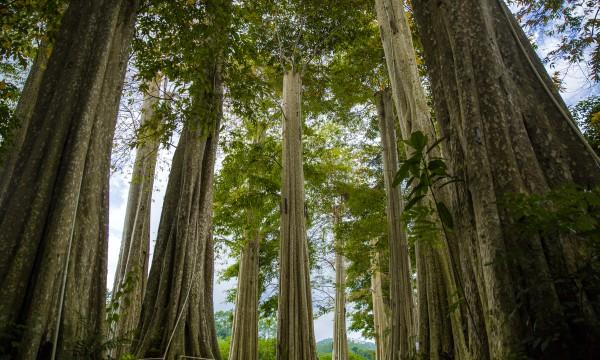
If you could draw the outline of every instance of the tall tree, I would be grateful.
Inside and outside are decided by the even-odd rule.
[[[37,95],[21,151],[8,187],[10,193],[3,197],[0,209],[0,281],[4,294],[0,302],[0,333],[4,334],[2,346],[12,356],[23,359],[49,358],[55,352],[59,358],[68,358],[83,343],[88,348],[97,346],[104,332],[105,283],[108,234],[108,182],[111,144],[138,1],[103,0],[71,2],[64,16]]]
[[[471,247],[478,294],[482,304],[491,359],[501,359],[517,356],[551,359],[567,358],[591,358],[598,352],[598,301],[597,281],[580,271],[582,264],[590,264],[590,251],[582,239],[541,233],[525,236],[514,227],[510,207],[500,206],[504,197],[510,193],[541,194],[571,182],[585,188],[600,184],[600,167],[598,159],[582,137],[543,67],[524,34],[502,1],[496,0],[460,0],[438,2],[414,1],[415,18],[421,34],[435,102],[435,112],[443,133],[448,139],[445,144],[452,171],[464,182],[456,184],[457,194],[451,206],[454,218],[459,220],[457,232],[464,234],[459,240],[462,247]]]
[[[384,293],[383,274],[381,269],[382,265],[381,262],[384,261],[381,250],[377,248],[377,244],[373,244],[375,248],[371,257],[372,270],[371,271],[371,287],[373,307],[373,311],[376,351],[376,360],[389,360],[389,340],[390,322],[389,320],[390,312],[388,304],[384,300]]]
[[[17,125],[17,129],[11,132],[11,137],[4,139],[0,153],[0,204],[8,191],[8,187],[20,153],[20,150],[26,137],[29,124],[41,84],[44,72],[48,62],[48,55],[52,48],[45,41],[38,49],[26,81],[24,85],[17,105],[12,115]]]
[[[335,296],[334,325],[333,344],[333,355],[332,359],[337,360],[348,360],[348,344],[346,322],[346,269],[345,258],[343,254],[343,248],[344,244],[341,237],[335,235],[335,271],[336,275],[335,284],[336,291]],[[338,204],[333,207],[334,226],[341,221],[342,205]]]
[[[118,300],[118,318],[111,329],[112,335],[115,339],[130,339],[138,325],[144,293],[146,286],[149,263],[150,239],[150,213],[156,164],[158,156],[159,144],[158,138],[148,131],[147,125],[154,120],[155,112],[160,96],[161,77],[159,76],[152,81],[148,83],[148,89],[142,107],[141,121],[140,144],[137,148],[132,177],[130,185],[119,258],[115,275],[112,294],[123,293]],[[114,355],[118,358],[123,351],[128,351],[127,347],[115,349]]]
[[[415,352],[414,346],[416,335],[414,320],[414,305],[412,292],[410,259],[405,225],[400,220],[404,206],[402,197],[399,188],[393,186],[394,177],[398,169],[398,155],[396,133],[395,127],[397,122],[393,108],[393,104],[390,90],[386,89],[376,94],[376,101],[378,112],[384,162],[384,176],[387,199],[387,205],[386,209],[388,224],[388,237],[390,253],[390,271],[391,317],[390,353],[391,359],[399,359],[410,356]]]
[[[168,183],[151,267],[138,330],[139,334],[136,353],[140,356],[164,356],[170,360],[182,356],[219,357],[214,326],[212,300],[212,269],[213,265],[211,225],[212,211],[212,184],[222,107],[222,94],[219,68],[214,64],[207,71],[201,84],[211,84],[205,88],[200,84],[190,89],[193,101],[190,117],[185,124],[174,156]]]
[[[278,359],[310,359],[316,357],[316,347],[313,326],[311,290],[309,274],[308,248],[305,223],[304,188],[304,174],[302,164],[302,126],[301,107],[302,85],[300,75],[297,70],[291,69],[284,74],[283,82],[283,160],[281,214],[281,227],[279,296],[278,317]]]
[[[239,203],[235,205],[235,212],[239,212],[243,220],[242,231],[242,246],[237,277],[238,281],[232,334],[229,355],[229,359],[258,359],[259,315],[259,298],[264,289],[267,272],[261,277],[259,265],[263,268],[273,266],[271,262],[264,264],[258,263],[262,253],[262,261],[268,260],[265,249],[261,250],[261,245],[267,241],[268,234],[274,226],[272,219],[279,200],[270,189],[274,185],[271,178],[272,170],[276,165],[269,160],[269,138],[267,138],[267,123],[263,121],[252,123],[246,121],[245,126],[248,132],[246,136],[251,138],[251,143],[249,148],[244,147],[238,156],[245,157],[235,170],[244,172],[246,176],[235,174],[238,179],[243,179],[240,188],[231,186],[224,190],[228,193],[237,190],[234,196],[239,199]],[[228,174],[222,172],[222,179]],[[232,164],[236,164],[235,159],[231,159]]]
[[[173,159],[165,196],[136,339],[135,352],[139,357],[158,356],[173,359],[183,356],[220,358],[215,332],[212,289],[213,278],[212,195],[215,158],[222,118],[224,70],[228,53],[228,41],[230,33],[231,2],[218,0],[201,2],[181,1],[151,2],[140,18],[139,36],[134,44],[137,51],[136,65],[144,78],[151,78],[160,71],[176,89],[165,118],[167,129],[179,128],[176,121],[182,119],[183,125]]]

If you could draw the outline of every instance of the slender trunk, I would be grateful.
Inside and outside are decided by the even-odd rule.
[[[213,176],[219,128],[222,115],[222,90],[219,65],[213,64],[206,70],[205,78],[200,80],[190,88],[192,103],[190,118],[185,124],[174,156],[164,201],[158,233],[139,324],[136,351],[139,357],[163,356],[167,359],[175,359],[181,356],[220,358],[215,342],[215,331],[212,310],[212,241],[210,231],[212,220],[212,198]]]
[[[420,306],[419,315],[419,352],[433,354],[453,353],[454,357],[484,359],[488,357],[483,319],[484,309],[475,289],[480,285],[477,281],[471,255],[470,232],[449,232],[439,233],[440,243],[432,249],[422,249],[418,251],[417,264],[432,260],[432,264],[416,265],[421,272],[418,276]],[[378,19],[391,82],[394,102],[400,118],[400,127],[404,138],[408,138],[415,131],[422,131],[432,142],[436,137],[436,131],[428,109],[426,97],[418,72],[411,32],[401,2],[389,0],[376,0]],[[425,293],[430,293],[433,297],[429,302],[437,302],[441,297],[444,309],[454,308],[451,314],[443,313],[436,315],[437,320],[429,317],[426,302]],[[446,187],[437,196],[446,203],[457,197],[455,193]],[[429,154],[434,157],[444,157],[440,150],[436,148]],[[417,240],[416,247],[432,246]],[[429,269],[439,269],[434,273],[421,273]],[[432,194],[425,200],[434,205]],[[439,322],[450,315],[450,322]]]
[[[130,340],[138,324],[147,280],[150,240],[150,213],[156,163],[158,157],[159,141],[153,136],[142,140],[142,145],[137,148],[124,223],[119,260],[116,270],[112,294],[123,292],[119,300],[118,319],[113,326],[111,337],[120,343],[124,340]],[[160,78],[158,77],[150,83],[148,93],[142,107],[142,126],[154,117],[154,110],[160,94]],[[118,359],[123,352],[129,351],[129,346],[118,346],[112,355]]]
[[[392,359],[401,359],[411,356],[415,351],[416,332],[413,322],[414,307],[410,277],[411,273],[407,239],[405,226],[400,220],[404,206],[402,196],[399,188],[393,186],[394,177],[398,169],[397,141],[395,128],[396,120],[393,110],[393,105],[389,89],[376,94],[376,102],[379,118],[379,125],[383,149],[384,167],[384,177],[386,189],[387,201],[386,209],[388,225],[388,237],[390,252],[390,283],[391,317],[390,355]]]
[[[259,251],[261,236],[257,233],[249,238],[242,252],[238,277],[238,284],[235,311],[229,355],[229,360],[258,360],[258,320],[259,288]]]
[[[3,151],[0,155],[0,204],[2,203],[4,196],[6,196],[11,177],[19,157],[27,132],[43,77],[46,68],[51,47],[44,40],[38,48],[36,56],[25,83],[15,111],[14,116],[18,123],[18,127],[12,137],[7,142],[2,144]]]
[[[570,358],[579,359],[596,357],[600,351],[597,341],[600,329],[598,318],[598,284],[577,274],[577,267],[586,261],[573,254],[588,253],[577,239],[542,236],[522,236],[511,223],[510,210],[498,206],[507,193],[538,194],[570,182],[584,187],[600,185],[600,166],[597,159],[574,125],[551,81],[524,34],[501,0],[443,0],[439,1],[414,1],[415,18],[419,26],[431,79],[437,117],[444,135],[448,137],[446,147],[454,174],[465,181],[455,185],[458,191],[451,210],[455,219],[460,219],[456,231],[473,235],[471,242],[474,271],[478,284],[475,288],[486,311],[485,324],[491,359],[500,359],[519,356],[549,359]]]
[[[388,304],[384,301],[382,265],[383,257],[380,250],[374,250],[371,259],[371,266],[372,270],[371,275],[371,285],[375,336],[376,350],[376,360],[388,360],[390,357],[389,352],[390,320],[390,310]],[[371,245],[375,245],[373,241]]]
[[[108,230],[108,187],[111,144],[138,1],[105,0],[72,2],[66,11],[30,117],[18,160],[10,178],[7,192],[0,205],[0,283],[4,293],[0,301],[0,333],[4,334],[2,347],[18,359],[49,358],[55,344],[58,358],[70,358],[76,352],[85,357],[97,356],[104,332]]]
[[[277,357],[281,360],[304,360],[317,358],[313,324],[311,292],[309,273],[308,243],[306,236],[304,209],[304,179],[302,157],[301,78],[299,73],[292,70],[284,73],[283,84],[283,161],[281,219],[280,269],[279,290],[278,321],[278,350]]]
[[[335,300],[334,321],[333,348],[333,360],[348,360],[348,344],[346,322],[346,277],[345,258],[341,252],[343,245],[343,240],[338,237],[335,241],[336,248],[335,263],[336,280],[335,284],[336,288]],[[340,223],[340,206],[335,206],[334,211],[334,220],[335,224]]]

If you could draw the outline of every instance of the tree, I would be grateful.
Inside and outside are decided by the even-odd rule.
[[[342,238],[336,236],[335,239],[335,269],[336,275],[335,286],[336,290],[335,301],[333,347],[333,359],[338,360],[348,360],[348,343],[346,325],[346,269],[345,258],[342,251],[344,245]],[[341,221],[341,207],[344,205],[340,204],[333,207],[334,226]]]
[[[4,294],[0,303],[0,333],[4,334],[2,345],[6,352],[22,359],[49,357],[56,351],[59,358],[70,356],[75,350],[88,353],[97,349],[104,333],[105,280],[106,268],[108,205],[108,183],[111,141],[138,3],[138,1],[73,1],[64,15],[37,97],[31,99],[35,104],[16,166],[10,176],[10,193],[3,197],[0,209],[1,249],[0,281]]]
[[[128,292],[119,299],[118,317],[111,331],[114,339],[126,339],[131,338],[138,324],[144,294],[146,286],[149,263],[150,243],[150,210],[151,206],[156,163],[158,158],[159,142],[157,137],[145,130],[145,134],[140,134],[140,144],[137,148],[124,223],[119,258],[113,285],[113,295],[122,290],[123,286],[128,286]],[[148,89],[142,108],[141,129],[148,130],[147,126],[153,119],[160,95],[161,79],[159,75],[155,80],[148,84]],[[118,358],[123,351],[128,351],[127,347],[115,349],[114,355]]]
[[[173,359],[183,355],[220,358],[215,331],[212,298],[213,265],[212,203],[213,173],[222,114],[223,98],[223,69],[226,64],[228,39],[230,28],[230,2],[212,1],[202,4],[191,3],[187,1],[163,3],[159,1],[146,9],[141,20],[140,37],[136,43],[136,49],[150,56],[137,59],[142,76],[154,76],[159,71],[179,86],[178,90],[186,95],[173,105],[175,109],[182,109],[183,126],[172,162],[149,276],[136,338],[135,353],[140,357],[157,356]],[[161,51],[164,47],[173,46],[176,40],[176,51]],[[153,56],[154,50],[168,56]]]
[[[284,76],[283,103],[283,156],[281,222],[280,267],[280,287],[278,313],[278,359],[303,359],[314,358],[316,353],[313,327],[312,322],[312,302],[310,290],[308,255],[308,245],[306,239],[304,196],[304,180],[302,164],[301,117],[301,82],[300,73],[290,69]]]
[[[258,190],[266,184],[271,185],[272,180],[268,178],[269,170],[264,166],[269,164],[269,161],[260,161],[260,151],[265,147],[267,127],[265,123],[258,123],[253,126],[247,126],[252,143],[250,149],[250,162],[244,162],[247,177],[240,192],[247,191],[246,197],[242,202],[242,207],[236,210],[243,210],[245,219],[243,229],[244,240],[239,263],[238,284],[230,352],[229,353],[230,359],[258,359],[259,311],[259,297],[264,288],[261,284],[259,274],[260,245],[266,240],[270,226],[268,219],[273,210],[275,203],[270,201],[270,192]],[[258,178],[262,172],[264,178]]]
[[[499,206],[503,197],[513,193],[542,194],[571,182],[584,188],[597,186],[600,180],[599,160],[580,134],[532,47],[503,2],[495,0],[441,1],[440,3],[413,1],[415,20],[419,27],[435,103],[435,113],[446,141],[443,149],[450,160],[450,170],[464,182],[454,184],[457,194],[450,207],[453,218],[459,220],[456,231],[464,235],[457,239],[459,248],[473,248],[471,269],[476,279],[476,290],[481,300],[490,355],[494,359],[522,356],[552,359],[565,357],[584,358],[598,353],[597,344],[591,339],[598,337],[597,312],[597,285],[593,279],[579,272],[580,264],[589,264],[591,253],[584,240],[569,236],[523,235],[514,227],[509,207]]]

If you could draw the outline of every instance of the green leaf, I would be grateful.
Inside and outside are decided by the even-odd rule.
[[[453,219],[451,213],[443,202],[437,202],[436,207],[441,221],[444,226],[450,229],[453,229],[454,227]]]
[[[409,172],[411,167],[411,163],[407,161],[406,161],[404,162],[403,162],[400,168],[396,174],[395,175],[392,186],[395,187],[399,185],[402,181],[406,180],[409,176]]]
[[[406,205],[404,211],[408,211],[409,210],[414,206],[422,199],[426,196],[424,195],[418,195],[420,196],[413,197]]]
[[[426,135],[424,135],[421,131],[417,131],[412,133],[410,139],[404,142],[419,152],[423,150],[426,145],[428,141]]]
[[[429,161],[428,166],[429,171],[434,174],[441,175],[447,174],[446,173],[447,166],[443,160],[439,159],[436,159],[434,160]]]

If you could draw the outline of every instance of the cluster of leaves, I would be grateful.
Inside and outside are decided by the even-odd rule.
[[[445,161],[441,158],[430,156],[431,152],[444,140],[439,139],[429,146],[429,138],[420,131],[413,132],[409,139],[403,141],[410,149],[408,157],[402,161],[399,169],[394,179],[393,186],[404,184],[404,191],[407,202],[402,214],[410,225],[410,235],[413,240],[437,239],[437,234],[441,231],[453,230],[454,224],[452,215],[444,203],[436,199],[435,195],[436,191],[459,180],[449,174]],[[439,220],[442,227],[440,230],[435,215]],[[433,199],[433,205],[428,199]]]
[[[600,96],[592,96],[581,101],[570,109],[574,117],[582,131],[585,138],[596,153],[600,156]]]
[[[600,81],[600,8],[596,0],[567,1],[549,0],[511,0],[508,2],[519,6],[517,16],[524,26],[533,31],[542,31],[545,35],[558,37],[560,41],[557,47],[548,54],[547,61],[562,59],[571,64],[587,63],[589,70],[589,77],[596,82]]]

